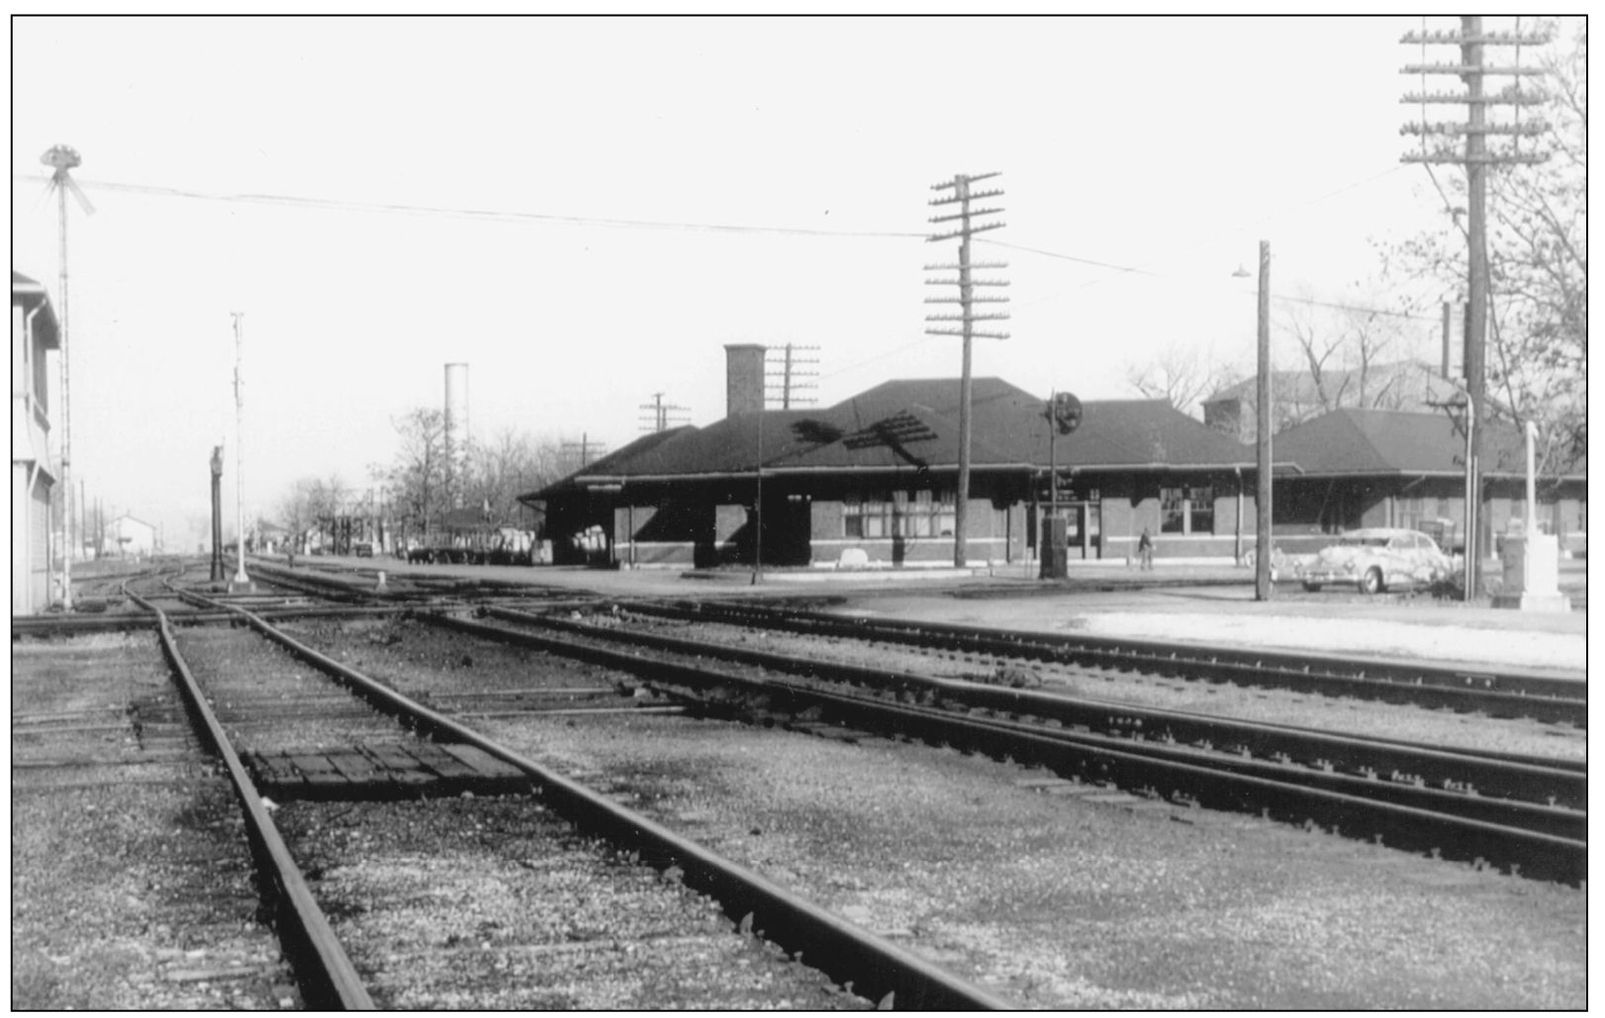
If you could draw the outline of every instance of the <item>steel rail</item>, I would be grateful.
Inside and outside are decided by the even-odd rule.
[[[1309,817],[1320,817],[1352,831],[1357,824],[1389,837],[1397,844],[1412,844],[1471,858],[1501,858],[1529,868],[1529,873],[1577,883],[1586,869],[1586,843],[1562,836],[1399,802],[1358,796],[1326,786],[1337,784],[1302,768],[1288,770],[1279,781],[1246,772],[1247,767],[1181,760],[1176,752],[1155,745],[1082,736],[1071,733],[1028,730],[1019,725],[977,721],[946,712],[848,696],[720,670],[486,625],[448,616],[424,614],[419,619],[476,635],[514,642],[640,675],[652,686],[683,684],[696,689],[747,690],[770,702],[782,697],[797,703],[796,712],[828,707],[857,727],[904,734],[911,729],[941,741],[967,740],[989,748],[1005,747],[1012,758],[1038,760],[1062,772],[1066,770],[1115,781],[1125,788],[1161,787],[1176,795],[1224,809],[1242,810],[1246,805]],[[1460,804],[1475,797],[1456,795],[1447,800]],[[1389,792],[1406,797],[1405,786],[1395,786]],[[1373,794],[1384,785],[1379,781],[1365,790]],[[1433,798],[1415,794],[1418,802]]]
[[[726,603],[630,601],[619,605],[633,612],[698,621],[728,621],[804,633],[944,648],[1003,657],[1029,658],[1101,668],[1143,669],[1163,674],[1422,705],[1477,710],[1586,727],[1586,684],[1581,680],[1522,670],[1486,671],[1408,661],[1278,651],[1189,643],[1005,630],[945,623],[853,618],[807,611],[785,611]]]
[[[1376,776],[1398,774],[1437,788],[1464,788],[1464,798],[1481,800],[1474,808],[1482,810],[1502,801],[1545,802],[1573,811],[1586,809],[1586,764],[1513,754],[1484,754],[1478,751],[1380,739],[1361,735],[1249,721],[924,675],[608,627],[502,608],[486,607],[482,614],[511,622],[537,625],[606,641],[623,642],[689,656],[734,661],[778,672],[798,673],[885,691],[935,695],[965,706],[1051,719],[1060,723],[1144,738],[1216,746],[1259,757],[1297,758],[1323,767]]]
[[[180,690],[202,729],[203,735],[224,763],[245,816],[247,832],[260,873],[275,892],[280,929],[292,929],[300,950],[292,942],[289,953],[306,959],[295,967],[306,1002],[317,1009],[372,1010],[376,1006],[320,908],[269,814],[241,760],[178,649],[164,612],[139,596],[128,595],[159,616],[158,631],[164,654],[179,678]]]
[[[547,805],[579,826],[597,831],[615,842],[644,847],[643,858],[657,866],[679,865],[685,883],[714,897],[733,916],[752,916],[752,928],[763,930],[766,938],[799,957],[806,951],[809,964],[842,982],[853,981],[856,991],[873,999],[891,994],[891,1004],[899,1009],[1012,1009],[1014,1005],[797,896],[764,877],[539,764],[436,711],[306,646],[245,609],[233,608],[255,630],[342,681],[373,704],[408,717],[424,732],[442,735],[479,748],[531,776]]]

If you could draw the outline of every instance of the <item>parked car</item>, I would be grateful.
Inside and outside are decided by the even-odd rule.
[[[1337,542],[1321,549],[1311,561],[1296,565],[1296,576],[1307,590],[1316,591],[1325,585],[1351,585],[1366,594],[1406,587],[1427,586],[1452,573],[1452,564],[1430,537],[1419,531],[1397,528],[1363,528],[1343,534]]]

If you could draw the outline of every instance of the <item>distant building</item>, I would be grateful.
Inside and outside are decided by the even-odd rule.
[[[1307,370],[1271,372],[1272,431],[1273,435],[1337,409],[1347,407],[1396,411],[1427,412],[1460,396],[1456,385],[1442,377],[1440,368],[1422,361],[1408,360],[1355,369],[1327,371],[1318,379]],[[1201,403],[1206,425],[1247,444],[1256,438],[1257,378],[1249,377],[1212,395]]]
[[[12,614],[36,614],[48,607],[51,557],[51,493],[57,479],[56,466],[49,461],[48,442],[52,422],[48,400],[47,352],[60,348],[59,326],[44,286],[14,271],[12,275],[12,456],[11,487],[12,549]]]
[[[1395,526],[1427,531],[1449,550],[1464,547],[1465,476],[1464,463],[1465,437],[1447,411],[1420,413],[1345,408],[1301,424],[1276,437],[1274,451],[1278,463],[1273,504],[1276,545],[1289,552],[1315,550],[1328,535],[1362,527]],[[1481,511],[1483,546],[1497,554],[1502,534],[1533,511],[1539,530],[1559,536],[1561,547],[1573,553],[1586,550],[1586,462],[1556,463],[1536,483],[1537,506],[1531,509],[1526,504],[1524,439],[1513,426],[1495,421],[1485,428],[1481,456],[1485,500]],[[1285,474],[1279,467],[1286,460],[1297,468]]]
[[[105,527],[103,547],[107,556],[128,557],[148,557],[156,551],[156,527],[125,514],[109,522]]]

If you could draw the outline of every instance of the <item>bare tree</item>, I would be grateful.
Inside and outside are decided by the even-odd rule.
[[[1586,345],[1587,287],[1587,58],[1586,22],[1573,18],[1545,54],[1547,104],[1544,113],[1550,127],[1542,143],[1552,157],[1535,165],[1495,165],[1489,171],[1488,234],[1491,313],[1486,374],[1492,414],[1518,422],[1533,420],[1543,438],[1543,470],[1586,461],[1587,437]],[[1405,279],[1435,279],[1442,290],[1462,293],[1466,280],[1465,183],[1460,174],[1432,174],[1454,227],[1407,239],[1385,251],[1390,272]]]
[[[1210,348],[1193,344],[1173,341],[1164,348],[1155,359],[1128,363],[1126,373],[1128,384],[1147,399],[1163,399],[1182,412],[1196,416],[1200,401],[1222,388],[1233,372],[1232,367],[1218,362]]]
[[[490,520],[504,522],[518,520],[520,512],[519,496],[541,488],[560,478],[561,442],[550,438],[539,438],[505,429],[487,443],[470,445],[469,489],[472,502],[487,508]]]
[[[375,470],[388,486],[391,504],[395,507],[404,528],[425,531],[448,510],[447,459],[444,416],[441,410],[429,408],[417,408],[393,422],[400,440],[400,447],[390,468]]]

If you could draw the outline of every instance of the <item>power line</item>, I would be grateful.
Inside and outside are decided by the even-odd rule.
[[[316,210],[438,216],[476,220],[530,222],[601,227],[837,237],[880,238],[924,238],[924,234],[910,232],[833,230],[799,227],[760,226],[579,216],[506,210],[458,208],[270,194],[217,194],[170,187],[102,181],[86,181],[90,186],[110,191],[153,196],[220,202],[296,207]],[[42,176],[13,174],[13,181],[50,180]]]
[[[927,239],[927,234],[902,231],[869,231],[831,230],[797,227],[761,226],[579,216],[505,210],[454,208],[393,203],[381,203],[272,194],[220,194],[173,187],[106,181],[79,181],[91,187],[116,192],[203,201],[296,207],[312,210],[436,216],[482,221],[527,222],[626,229],[648,229],[852,238]],[[1118,272],[1171,280],[1177,277],[1139,266],[1123,265],[1093,258],[979,237],[976,241]],[[1274,295],[1272,299],[1436,322],[1436,317],[1406,314],[1385,309],[1333,304],[1301,298]],[[1386,171],[1349,184],[1305,202],[1300,207],[1318,203],[1402,169],[1396,165]],[[44,175],[13,174],[12,180],[49,183],[52,178]],[[1082,283],[1083,288],[1101,284],[1103,279]],[[1056,294],[1030,303],[1056,298]]]

